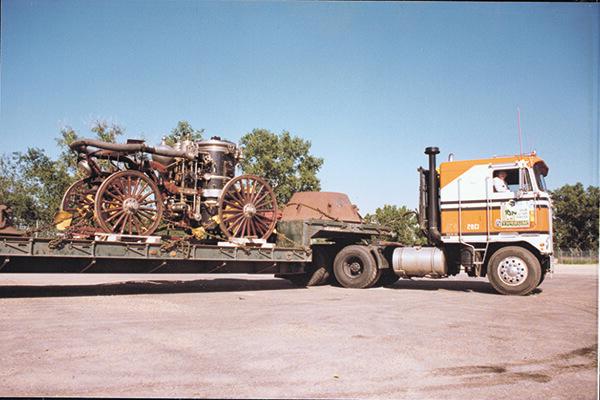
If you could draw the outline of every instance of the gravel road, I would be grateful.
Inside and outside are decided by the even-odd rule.
[[[443,280],[402,280],[391,287],[355,290],[327,286],[299,289],[282,279],[258,275],[122,275],[0,274],[0,396],[225,397],[329,398],[502,399],[535,398],[558,399],[596,399],[598,287],[598,266],[559,266],[534,294],[524,297],[497,296],[485,279],[475,279],[464,276]]]

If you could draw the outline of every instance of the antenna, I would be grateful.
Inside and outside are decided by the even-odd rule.
[[[520,155],[521,157],[523,156],[522,137],[521,127],[520,120],[520,109],[517,105],[518,128],[519,138]]]

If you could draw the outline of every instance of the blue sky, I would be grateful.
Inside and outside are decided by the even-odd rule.
[[[52,155],[59,153],[54,141],[61,127],[67,124],[86,136],[94,119],[105,119],[125,126],[128,138],[142,136],[154,144],[180,120],[188,120],[195,127],[234,141],[256,127],[279,132],[287,130],[311,141],[313,153],[326,159],[320,174],[323,190],[347,192],[364,214],[385,203],[417,206],[417,167],[426,163],[423,147],[438,145],[445,159],[450,151],[459,159],[518,153],[517,106],[520,110],[525,150],[535,149],[550,165],[549,185],[552,189],[566,183],[598,184],[599,44],[600,9],[599,4],[401,3],[136,1],[49,1],[3,0],[2,4],[1,37],[0,133],[3,152],[21,151],[31,146],[43,147]]]

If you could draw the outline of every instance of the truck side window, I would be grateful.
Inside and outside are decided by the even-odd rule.
[[[493,191],[496,193],[507,192],[505,193],[511,192],[515,193],[520,189],[520,184],[519,169],[514,168],[512,169],[505,169],[495,170],[493,174]]]

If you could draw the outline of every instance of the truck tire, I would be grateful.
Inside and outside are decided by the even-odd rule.
[[[331,257],[329,249],[315,248],[313,255],[313,260],[310,271],[310,277],[307,282],[307,286],[315,286],[327,284],[329,282],[331,275]]]
[[[342,249],[336,256],[334,260],[333,267],[334,275],[341,286],[348,288],[368,288],[376,284],[380,276],[381,272],[377,267],[376,262],[369,250],[366,246],[356,245],[351,245]]]
[[[313,255],[313,262],[305,267],[305,272],[301,274],[285,275],[277,274],[276,277],[287,279],[295,285],[303,287],[310,286],[317,286],[326,284],[329,282],[331,275],[331,251],[328,249],[315,248]]]
[[[322,285],[326,284],[330,276],[330,275],[326,268],[321,267],[315,270],[311,270],[304,273],[298,274],[290,274],[288,275],[276,274],[275,277],[287,279],[289,281],[293,284],[300,287],[315,286]]]
[[[516,246],[509,246],[497,250],[491,257],[489,261],[487,273],[489,281],[494,289],[501,294],[510,295],[527,295],[537,287],[541,282],[542,276],[542,272],[539,260],[528,250],[524,248]]]

